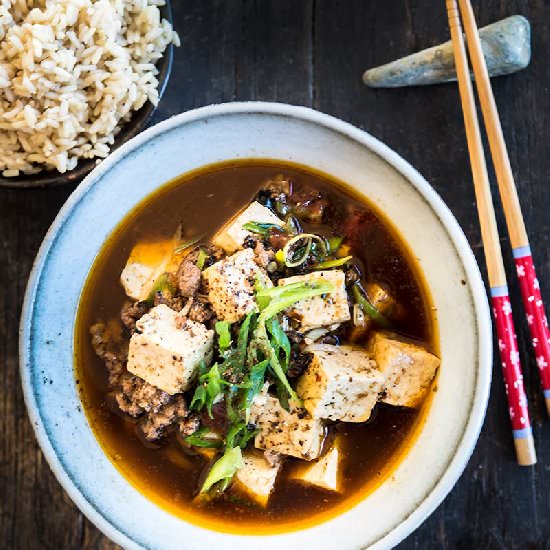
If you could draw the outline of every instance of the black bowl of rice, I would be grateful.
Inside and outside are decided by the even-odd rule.
[[[30,10],[24,0],[3,0],[0,6],[0,186],[17,187],[40,187],[78,182],[113,150],[137,134],[147,124],[164,92],[172,66],[173,45],[179,45],[179,39],[172,27],[172,12],[169,0],[82,0],[78,3],[64,0],[34,2],[35,8]]]

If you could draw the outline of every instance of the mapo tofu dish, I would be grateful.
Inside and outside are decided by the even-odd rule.
[[[385,477],[407,448],[431,391],[440,362],[435,341],[434,314],[417,268],[391,225],[365,200],[339,182],[299,166],[272,161],[249,160],[215,165],[170,183],[137,207],[111,236],[94,264],[83,292],[76,328],[76,375],[85,408],[97,438],[118,469],[151,499],[184,518],[217,529],[244,532],[275,532],[321,521],[352,505]]]

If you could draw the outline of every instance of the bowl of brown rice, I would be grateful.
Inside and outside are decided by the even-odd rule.
[[[174,45],[179,45],[179,38],[172,26],[172,13],[169,0],[4,0],[0,4],[0,185],[11,187],[40,187],[78,182],[113,150],[139,133],[151,118],[164,92],[171,69]]]

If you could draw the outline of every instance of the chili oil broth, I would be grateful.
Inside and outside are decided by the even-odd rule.
[[[299,461],[289,458],[279,476],[267,509],[259,508],[231,490],[221,498],[200,506],[192,502],[207,463],[199,457],[186,454],[174,434],[156,444],[145,443],[137,436],[136,420],[121,413],[107,395],[107,370],[90,345],[89,327],[99,321],[108,322],[122,331],[118,316],[126,298],[119,281],[119,276],[134,245],[138,242],[171,238],[181,222],[184,240],[204,233],[209,237],[233,215],[252,200],[263,182],[279,174],[292,177],[295,190],[306,187],[322,190],[335,206],[332,219],[323,225],[308,226],[318,233],[337,234],[352,211],[360,212],[363,223],[359,245],[351,251],[359,260],[367,280],[381,282],[388,286],[402,308],[394,326],[397,331],[421,342],[436,353],[434,314],[418,270],[406,249],[389,223],[373,207],[343,184],[300,166],[272,161],[244,160],[214,165],[173,180],[138,205],[121,223],[108,240],[96,259],[84,288],[78,312],[75,336],[75,361],[76,377],[85,411],[99,443],[120,472],[145,495],[167,510],[185,519],[217,530],[246,533],[270,533],[290,530],[318,523],[343,511],[365,496],[387,477],[411,444],[416,426],[420,424],[422,411],[378,405],[367,424],[340,424],[329,428],[329,439],[337,432],[343,447],[341,470],[344,491],[340,494],[309,487],[286,478]]]

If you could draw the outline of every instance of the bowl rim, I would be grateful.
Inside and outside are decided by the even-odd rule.
[[[60,484],[80,510],[108,537],[125,548],[142,548],[138,543],[120,530],[85,498],[64,469],[49,439],[37,405],[28,368],[29,360],[28,346],[34,301],[44,264],[57,233],[67,220],[76,206],[99,179],[123,158],[159,135],[176,127],[200,120],[227,115],[275,115],[312,123],[340,134],[368,149],[383,159],[406,179],[428,202],[455,246],[457,254],[467,275],[472,295],[478,334],[478,362],[470,415],[461,437],[445,470],[413,512],[373,544],[371,548],[386,548],[395,546],[420,526],[439,505],[454,486],[463,472],[473,452],[484,421],[491,383],[493,354],[491,317],[484,283],[476,260],[464,233],[450,209],[422,175],[398,154],[367,132],[337,118],[307,107],[273,102],[250,101],[214,104],[194,109],[169,118],[145,130],[116,149],[76,187],[60,210],[47,232],[36,256],[28,281],[21,313],[19,332],[19,365],[25,404],[38,442],[51,469]]]

